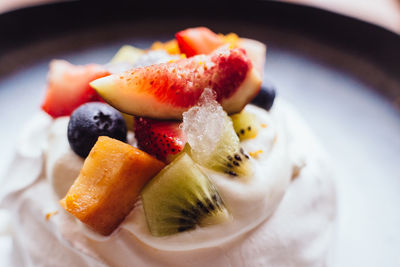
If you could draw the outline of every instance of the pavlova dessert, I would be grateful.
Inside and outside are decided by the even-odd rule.
[[[16,266],[326,266],[334,231],[335,213],[335,193],[331,178],[331,170],[324,152],[304,122],[288,104],[275,96],[275,89],[261,86],[266,49],[265,44],[233,35],[216,34],[207,28],[199,27],[178,32],[173,40],[165,43],[157,42],[145,50],[125,45],[107,65],[75,66],[63,60],[52,60],[48,77],[48,86],[42,109],[25,128],[18,144],[15,158],[7,174],[1,206],[7,208],[12,214]]]

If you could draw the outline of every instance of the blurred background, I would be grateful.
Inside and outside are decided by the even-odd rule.
[[[332,11],[353,17],[376,24],[396,32],[400,34],[400,0],[278,0],[284,2],[288,2],[302,4],[313,6]],[[62,0],[0,0],[0,13],[6,12],[11,10],[29,6],[51,2],[56,2]]]

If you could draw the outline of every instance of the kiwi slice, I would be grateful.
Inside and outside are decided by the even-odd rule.
[[[141,194],[145,215],[150,231],[153,236],[165,236],[193,229],[197,226],[205,226],[220,223],[228,219],[229,215],[222,200],[215,187],[212,183],[187,154],[183,152],[161,171],[146,185]]]
[[[232,120],[234,129],[240,140],[242,140],[251,139],[256,137],[260,129],[260,123],[259,123],[255,114],[243,110],[240,113],[234,114],[230,116]]]
[[[125,121],[126,126],[129,131],[134,131],[134,125],[135,121],[134,116],[124,113],[121,112],[122,115]]]
[[[227,115],[223,123],[222,132],[218,139],[214,149],[210,151],[203,151],[192,149],[191,148],[190,153],[194,161],[205,167],[212,169],[216,171],[223,172],[233,177],[242,176],[247,176],[251,174],[251,168],[249,160],[249,156],[240,145],[240,141],[233,128],[231,120]]]
[[[239,176],[251,176],[251,170],[249,157],[240,146],[240,141],[234,130],[231,118],[227,114],[216,100],[216,93],[211,89],[205,88],[201,96],[198,104],[187,111],[183,113],[183,119],[182,128],[187,138],[188,143],[190,146],[190,154],[193,160],[204,167],[228,174],[232,177]]]

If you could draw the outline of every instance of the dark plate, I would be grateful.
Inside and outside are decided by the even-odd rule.
[[[397,105],[400,101],[400,36],[379,27],[346,17],[314,8],[268,1],[234,3],[202,1],[196,8],[169,1],[160,4],[146,1],[150,3],[115,3],[72,2],[40,6],[7,13],[0,16],[0,108],[2,131],[1,170],[6,166],[11,154],[16,134],[38,108],[43,97],[48,62],[53,58],[64,58],[76,64],[93,62],[106,63],[122,44],[131,44],[144,48],[154,41],[171,39],[176,31],[192,26],[205,25],[218,32],[235,32],[242,36],[257,39],[269,45],[265,77],[276,85],[279,95],[287,99],[295,105],[318,135],[336,163],[339,210],[336,261],[336,266],[394,266],[400,264],[400,212],[398,206],[400,199],[400,114]]]

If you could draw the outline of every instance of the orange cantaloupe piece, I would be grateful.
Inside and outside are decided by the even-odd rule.
[[[146,153],[125,143],[105,136],[100,136],[86,159],[79,175],[64,198],[60,202],[61,206],[68,212],[84,223],[95,231],[103,235],[108,235],[112,233],[130,212],[133,208],[143,186],[163,168],[165,164]]]

